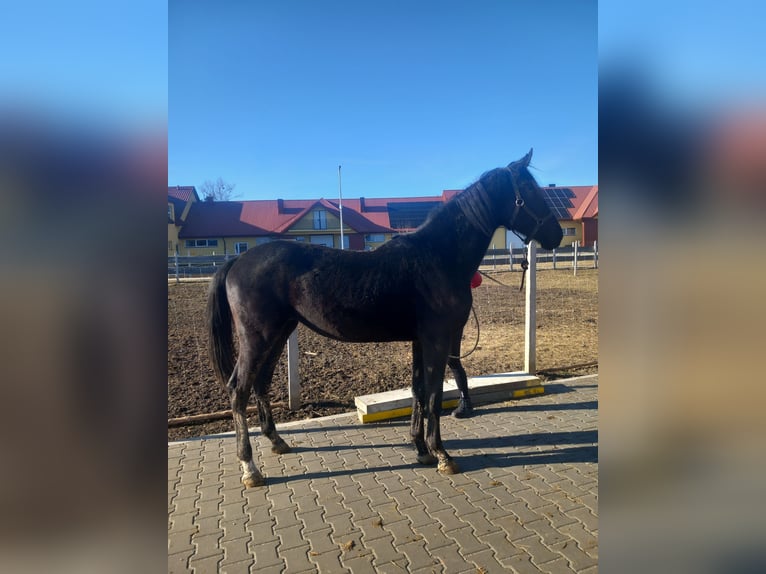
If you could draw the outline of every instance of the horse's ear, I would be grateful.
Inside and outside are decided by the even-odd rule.
[[[508,168],[512,168],[528,167],[532,157],[533,152],[533,148],[530,148],[529,152],[525,156],[519,160],[512,162],[508,165]]]

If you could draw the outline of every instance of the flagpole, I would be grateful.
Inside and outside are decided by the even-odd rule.
[[[339,204],[340,226],[340,249],[343,250],[344,248],[344,234],[343,223],[342,200],[341,172],[341,165],[339,165],[338,168],[339,195]]]

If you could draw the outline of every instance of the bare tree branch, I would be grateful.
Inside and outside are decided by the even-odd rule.
[[[233,192],[236,184],[231,184],[218,177],[216,181],[206,180],[200,187],[204,200],[209,202],[216,201],[229,201],[234,197]]]

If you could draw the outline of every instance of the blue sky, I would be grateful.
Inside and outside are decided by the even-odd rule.
[[[342,165],[343,196],[372,197],[440,194],[443,189],[465,188],[485,170],[516,160],[534,146],[533,172],[541,184],[582,185],[597,184],[597,7],[595,1],[556,1],[408,2],[292,1],[226,2],[170,0],[168,15],[169,185],[201,185],[204,180],[220,177],[236,185],[237,199],[337,197],[338,165]]]

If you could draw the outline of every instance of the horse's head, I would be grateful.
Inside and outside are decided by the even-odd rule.
[[[537,241],[546,249],[552,249],[558,247],[563,237],[563,232],[554,214],[546,203],[541,189],[528,169],[532,154],[531,148],[529,153],[520,160],[510,163],[507,167],[493,170],[486,175],[489,180],[486,187],[495,190],[495,202],[501,225],[523,237],[526,244],[533,239]]]

